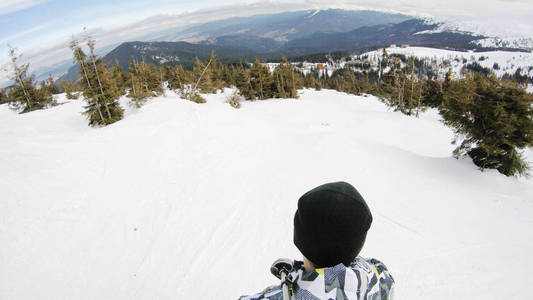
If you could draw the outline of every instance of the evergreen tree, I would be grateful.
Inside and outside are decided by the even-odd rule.
[[[443,83],[440,81],[432,80],[427,81],[427,85],[423,91],[423,96],[422,105],[435,108],[439,107],[443,100]]]
[[[383,75],[379,86],[379,90],[378,92],[380,96],[388,100],[390,105],[395,106],[401,101],[401,97],[403,93],[401,90],[402,85],[400,81],[400,75],[399,77],[395,69],[393,68]]]
[[[415,74],[415,68],[414,59],[410,57],[407,67],[399,71],[401,75],[400,78],[402,81],[402,89],[403,95],[401,95],[401,101],[399,102],[400,106],[397,108],[405,114],[409,115],[413,114],[413,112],[416,108],[416,115],[418,115],[419,108],[421,104],[421,94],[422,82],[418,80]],[[408,58],[403,58],[406,60]]]
[[[239,94],[247,100],[255,100],[256,96],[255,92],[252,87],[249,74],[249,71],[245,69],[241,61],[239,66],[233,68],[235,74],[235,86],[239,89]]]
[[[80,46],[78,41],[73,37],[70,43],[70,48],[73,52],[73,56],[74,63],[76,63],[80,65],[79,70],[78,70],[80,74],[84,80],[85,86],[86,84],[89,89],[92,89],[92,86],[88,76],[88,68],[86,60],[87,58],[86,54],[83,51]]]
[[[192,75],[194,84],[193,89],[195,92],[198,91],[202,93],[212,93],[216,92],[216,87],[213,81],[212,71],[210,67],[215,60],[213,53],[209,60],[204,63],[202,63],[197,57],[194,64],[193,69]]]
[[[283,56],[280,63],[274,72],[273,76],[274,78],[276,90],[275,89],[274,95],[279,98],[298,98],[297,90],[303,87],[303,83],[300,76],[296,74],[294,66],[288,62],[287,58]]]
[[[316,90],[320,90],[322,89],[322,85],[319,79],[314,74],[310,74],[310,75],[304,77],[303,86],[306,88],[312,88]]]
[[[369,75],[366,71],[365,73],[359,76],[359,80],[360,90],[361,93],[372,94],[377,94],[377,88],[376,84],[372,83],[370,79]]]
[[[362,92],[360,81],[358,77],[354,74],[356,73],[347,66],[339,70],[335,71],[331,78],[334,79],[333,86],[340,91],[356,95],[360,95]]]
[[[257,57],[251,69],[249,74],[251,89],[255,94],[252,99],[256,99],[265,100],[263,99],[273,98],[276,93],[277,88],[274,83],[272,75],[266,66],[263,66]]]
[[[50,76],[45,80],[40,83],[40,89],[44,89],[42,90],[45,91],[50,95],[53,95],[61,93],[58,87],[55,83],[54,79]]]
[[[151,94],[145,87],[147,87],[143,84],[142,80],[138,74],[134,71],[130,71],[130,77],[129,88],[130,86],[129,92],[127,96],[132,99],[136,106],[140,107],[146,98],[147,98],[152,95]]]
[[[184,89],[186,84],[191,84],[191,77],[189,73],[181,65],[175,66],[177,67],[165,66],[163,73],[164,78],[168,83],[168,88],[172,90],[180,90]]]
[[[8,87],[9,92],[8,95],[8,101],[12,109],[18,110],[22,113],[24,113],[44,108],[50,105],[54,105],[55,103],[50,93],[49,92],[35,87],[33,76],[27,76],[29,64],[18,65],[17,61],[20,56],[16,54],[16,50],[10,46],[9,54],[13,71],[10,77],[14,83]]]
[[[238,72],[237,73],[234,67],[235,66],[224,65],[222,77],[227,86],[235,86],[237,85],[236,81]]]
[[[80,66],[79,72],[85,80],[81,80],[80,84],[84,97],[88,104],[84,113],[89,118],[89,125],[93,126],[100,125],[107,125],[115,122],[121,119],[123,114],[123,109],[119,106],[118,99],[122,92],[113,80],[102,58],[95,55],[94,52],[95,41],[88,37],[87,45],[90,51],[88,57],[83,51],[76,40],[72,39],[71,46],[75,60]]]
[[[205,93],[213,93],[217,90],[213,83],[212,79],[212,75],[211,64],[215,62],[216,58],[212,52],[211,56],[208,61],[204,65],[197,57],[196,59],[191,76],[193,82],[188,88],[183,91],[183,97],[191,101],[198,103],[206,103],[205,99],[200,95],[200,92]]]
[[[75,83],[71,80],[63,80],[60,82],[63,89],[66,94],[67,99],[78,99],[79,95],[78,93],[79,91],[79,87],[77,87]]]
[[[128,78],[126,74],[124,73],[123,69],[120,65],[118,59],[114,61],[114,65],[109,68],[109,72],[112,79],[120,91],[121,95],[125,95],[125,91],[128,87]]]
[[[211,83],[215,91],[223,88],[230,85],[224,80],[224,79],[226,71],[226,67],[219,61],[214,52],[211,52],[209,60],[211,63],[209,69],[209,74]]]
[[[378,73],[378,82],[382,83],[381,82],[383,79],[384,74],[384,70],[389,64],[389,56],[386,50],[386,48],[383,48],[382,58],[379,60],[378,61],[379,70]]]
[[[3,104],[8,103],[9,101],[9,100],[6,93],[5,89],[0,89],[0,105]]]
[[[162,72],[158,68],[151,64],[147,64],[144,59],[141,63],[137,63],[133,58],[129,63],[130,75],[129,83],[128,85],[130,89],[128,96],[133,100],[137,107],[140,107],[146,98],[159,95],[163,93],[162,80]]]
[[[444,92],[444,103],[439,107],[445,123],[453,128],[457,138],[464,135],[464,139],[454,152],[455,156],[466,155],[471,157],[474,163],[482,169],[488,168],[495,169],[506,176],[527,174],[528,167],[519,150],[533,145],[533,96],[527,93],[514,82],[500,80],[494,76],[487,77],[479,73],[465,73],[466,78],[456,81],[451,81]]]
[[[162,67],[163,77],[166,82],[167,82],[167,86],[170,90],[174,90],[182,88],[182,83],[178,76],[176,76],[175,68],[169,65],[166,65]]]

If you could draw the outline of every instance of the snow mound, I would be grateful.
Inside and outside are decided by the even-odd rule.
[[[342,179],[354,184],[367,201],[374,215],[374,221],[362,254],[380,259],[386,263],[397,282],[397,299],[526,299],[529,295],[528,290],[515,287],[533,285],[529,270],[533,268],[532,251],[533,180],[508,178],[493,171],[479,172],[469,160],[452,159],[451,131],[442,125],[436,112],[429,111],[416,118],[392,112],[374,97],[359,97],[328,90],[303,90],[299,99],[244,102],[240,110],[232,109],[225,101],[231,90],[214,95],[206,95],[207,103],[200,105],[180,99],[167,90],[167,96],[152,99],[140,109],[127,106],[124,120],[103,128],[89,128],[82,114],[83,102],[61,99],[65,104],[50,109],[19,115],[0,105],[0,178],[0,282],[0,299],[236,299],[239,295],[254,293],[277,281],[269,272],[270,264],[278,257],[301,257],[292,242],[292,219],[299,195],[320,184]]]

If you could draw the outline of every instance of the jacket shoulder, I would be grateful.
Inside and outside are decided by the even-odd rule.
[[[238,299],[241,300],[282,300],[283,298],[282,292],[281,285],[275,285],[266,288],[263,291],[253,295],[246,296],[242,296]]]
[[[367,287],[366,291],[361,290],[362,294],[366,294],[366,299],[393,299],[394,295],[394,286],[395,282],[393,277],[384,263],[374,258],[367,258],[357,257],[351,265],[350,267],[360,279],[367,282]],[[362,279],[366,276],[366,280]]]

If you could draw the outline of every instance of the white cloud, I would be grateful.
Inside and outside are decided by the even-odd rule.
[[[47,0],[3,0],[1,1],[0,2],[0,15],[11,13],[32,7],[47,2]]]
[[[36,26],[23,31],[18,32],[13,34],[9,36],[3,37],[0,40],[0,44],[4,44],[9,43],[9,42],[18,38],[23,37],[32,33],[40,30],[47,26],[47,24],[43,24]]]

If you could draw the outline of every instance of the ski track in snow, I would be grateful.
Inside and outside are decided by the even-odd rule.
[[[469,159],[452,159],[452,132],[441,123],[437,111],[429,110],[416,119],[391,111],[373,96],[360,97],[328,90],[301,90],[299,99],[242,102],[242,109],[234,110],[225,101],[232,90],[206,96],[208,103],[200,105],[180,99],[168,90],[166,96],[151,99],[140,109],[129,106],[125,98],[120,102],[126,109],[124,120],[103,128],[89,128],[82,114],[83,102],[60,99],[64,104],[50,109],[19,115],[0,105],[0,115],[4,125],[0,128],[0,249],[0,299],[236,299],[239,295],[255,293],[278,281],[269,272],[270,264],[279,257],[301,258],[292,241],[292,220],[298,198],[306,191],[322,183],[343,180],[352,183],[366,199],[375,216],[362,255],[382,260],[389,268],[397,283],[397,299],[526,299],[529,295],[526,289],[515,288],[533,285],[529,271],[532,267],[533,235],[530,229],[533,224],[533,179],[505,177],[492,170],[481,173]],[[525,155],[532,162],[532,150],[525,150]]]

